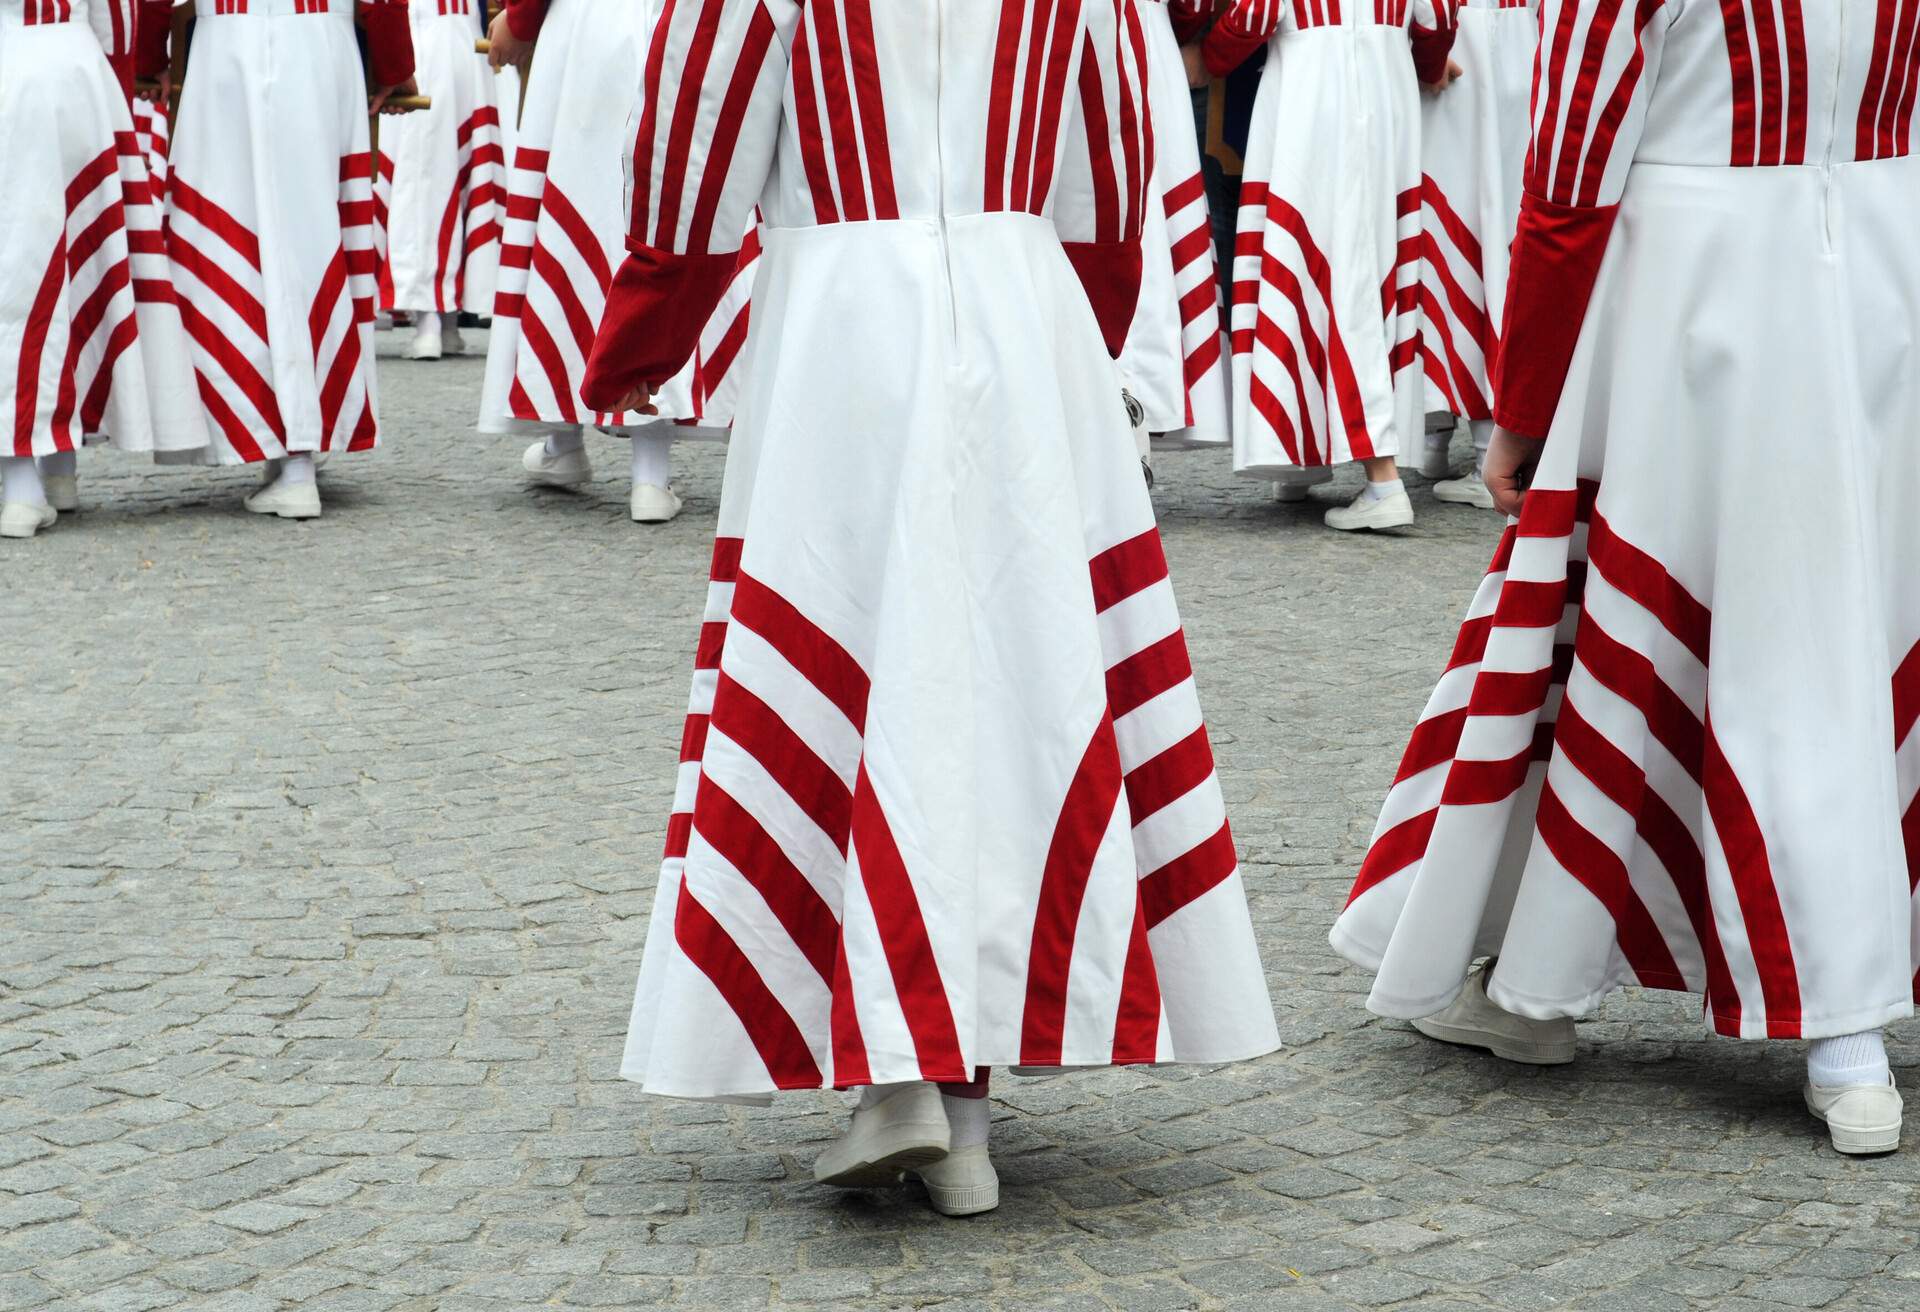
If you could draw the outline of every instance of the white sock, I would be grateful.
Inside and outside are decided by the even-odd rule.
[[[10,504],[44,505],[46,498],[38,467],[33,457],[0,457],[0,479],[4,484],[4,502]]]
[[[652,432],[637,432],[632,436],[631,476],[634,486],[649,485],[664,487],[670,484],[672,438]]]
[[[1365,493],[1366,498],[1371,501],[1378,501],[1405,492],[1404,480],[1396,478],[1388,481],[1370,481],[1367,485]]]
[[[417,337],[422,339],[437,338],[442,334],[442,321],[439,313],[430,311],[417,311],[412,314]]]
[[[314,457],[311,453],[291,453],[283,460],[278,478],[279,482],[292,486],[314,483],[316,476]]]
[[[1469,420],[1469,426],[1475,450],[1483,457],[1490,447],[1495,426],[1493,420]]]
[[[951,1133],[951,1150],[957,1150],[988,1143],[991,1118],[991,1104],[987,1097],[956,1097],[942,1093],[942,1102],[947,1115]]]
[[[576,453],[584,449],[584,437],[582,429],[574,428],[547,434],[544,445],[546,453],[549,457],[559,457]]]
[[[1874,1030],[1844,1036],[1815,1040],[1809,1046],[1807,1057],[1809,1079],[1816,1086],[1827,1088],[1858,1084],[1875,1085],[1889,1082],[1891,1074],[1882,1031]]]
[[[77,473],[77,451],[64,451],[39,459],[40,473],[45,477],[75,477]]]

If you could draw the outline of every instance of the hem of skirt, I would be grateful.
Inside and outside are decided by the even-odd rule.
[[[777,1093],[843,1091],[900,1082],[868,1080],[842,1084],[795,1081],[762,1081],[751,1085],[720,1091],[703,1091],[649,1083],[646,1073],[622,1066],[620,1077],[649,1095],[684,1100],[765,1107]],[[1164,1061],[1063,1060],[1053,1063],[1037,1063],[1014,1058],[979,1062],[979,1066],[997,1070],[1019,1067],[1025,1072],[1048,1071],[1070,1072],[1124,1068],[1213,1067],[1239,1064],[1272,1055],[1285,1047],[1276,1035],[1271,1039],[1263,1038],[1252,1048],[1229,1055],[1197,1057],[1183,1055]]]
[[[1809,1018],[1803,1015],[1786,1022],[1766,1016],[1704,1008],[1703,1021],[1712,1032],[1724,1038],[1746,1041],[1777,1039],[1790,1041],[1829,1038],[1882,1029],[1889,1024],[1913,1016],[1915,1008],[1911,995],[1890,1003],[1883,1002],[1842,1013]],[[1581,1019],[1587,1017],[1611,994],[1626,988],[1689,993],[1700,997],[1699,991],[1681,981],[1666,983],[1629,979],[1613,981],[1576,999],[1532,997],[1502,985],[1497,973],[1488,984],[1489,997],[1503,1009],[1531,1019]]]

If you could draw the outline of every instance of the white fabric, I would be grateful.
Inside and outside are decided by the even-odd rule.
[[[46,505],[46,496],[40,472],[32,456],[0,456],[0,495],[7,504]]]
[[[1540,22],[1534,6],[1496,7],[1483,0],[1462,0],[1452,55],[1464,74],[1443,92],[1422,96],[1422,193],[1421,354],[1427,381],[1425,408],[1477,420],[1490,418],[1492,394],[1489,370],[1495,356],[1505,308],[1509,251],[1518,219],[1531,122],[1530,106]]]
[[[1232,312],[1234,465],[1238,472],[1271,478],[1290,466],[1318,466],[1417,450],[1424,419],[1417,351],[1416,285],[1420,154],[1419,94],[1406,27],[1357,20],[1298,31],[1289,24],[1271,42],[1246,150]]]
[[[487,314],[492,308],[499,259],[505,171],[496,78],[475,48],[477,25],[472,11],[438,12],[431,0],[415,0],[410,10],[418,90],[432,101],[431,109],[382,119],[381,150],[392,161],[393,179],[388,228],[388,308]]]
[[[1809,1081],[1817,1087],[1831,1089],[1858,1084],[1882,1085],[1891,1079],[1891,1071],[1882,1031],[1874,1030],[1813,1041],[1808,1047],[1807,1064]]]
[[[1138,309],[1119,365],[1127,388],[1145,410],[1144,426],[1163,450],[1224,444],[1230,440],[1230,371],[1219,299],[1217,269],[1208,202],[1184,66],[1167,4],[1152,0],[1139,6],[1148,56],[1150,109],[1155,153],[1153,186],[1146,213],[1143,280]]]
[[[350,5],[338,3],[338,12],[199,16],[191,42],[191,75],[175,128],[168,207],[169,245],[176,288],[184,304],[217,460],[223,463],[253,462],[303,452],[369,449],[379,439],[372,330],[377,277],[367,93]]]
[[[0,175],[8,180],[0,210],[7,257],[0,269],[0,413],[8,417],[0,449],[16,455],[49,455],[102,435],[126,451],[184,454],[207,446],[178,312],[166,294],[167,269],[159,252],[160,212],[127,104],[103,47],[108,0],[73,0],[72,21],[25,25],[20,0],[5,0],[0,5]]]
[[[1912,565],[1920,556],[1920,377],[1910,358],[1920,335],[1920,248],[1907,239],[1920,195],[1920,159],[1905,157],[1824,170],[1635,162],[1523,522],[1503,548],[1383,812],[1369,864],[1332,937],[1343,955],[1379,972],[1369,1004],[1384,1014],[1416,1018],[1447,1006],[1475,956],[1499,955],[1494,1001],[1525,1016],[1581,1016],[1623,984],[1704,991],[1710,1023],[1730,1037],[1819,1037],[1873,1029],[1911,1013],[1920,933],[1910,881],[1920,867],[1920,598]],[[1719,51],[1718,14],[1712,30],[1689,29],[1689,52]],[[1812,100],[1811,122],[1834,118],[1831,87]]]
[[[632,433],[631,478],[634,485],[669,486],[671,479],[672,429],[665,425],[657,425],[651,428],[636,430]]]

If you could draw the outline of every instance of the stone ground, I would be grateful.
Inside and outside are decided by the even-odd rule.
[[[1576,1066],[1535,1072],[1434,1045],[1363,1010],[1365,982],[1324,944],[1384,788],[1496,533],[1491,518],[1421,500],[1421,526],[1394,540],[1346,540],[1233,479],[1218,456],[1164,458],[1159,497],[1288,1048],[1270,1060],[1222,1070],[1118,1071],[1000,1085],[996,1139],[1008,1190],[995,1216],[942,1222],[911,1192],[835,1195],[810,1184],[809,1161],[842,1119],[834,1096],[793,1096],[769,1113],[649,1100],[615,1075],[669,797],[721,463],[710,448],[682,456],[689,514],[661,530],[625,522],[624,447],[597,446],[606,477],[581,497],[525,490],[513,442],[479,442],[465,430],[481,366],[388,363],[391,448],[327,470],[328,517],[309,526],[258,522],[239,512],[244,473],[152,472],[110,455],[87,460],[86,514],[0,557],[0,1309],[411,1312],[560,1307],[982,1309],[1712,1308],[1920,1306],[1920,1153],[1852,1163],[1827,1151],[1798,1104],[1799,1048],[1708,1040],[1688,998],[1622,995],[1588,1025]]]

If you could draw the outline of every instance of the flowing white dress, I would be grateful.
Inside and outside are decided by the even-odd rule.
[[[1912,241],[1920,178],[1912,146],[1920,8],[1894,0],[1739,0],[1610,7],[1546,0],[1534,131],[1497,387],[1496,419],[1516,432],[1549,434],[1524,513],[1508,532],[1399,771],[1334,945],[1377,974],[1370,1005],[1389,1016],[1418,1017],[1446,1007],[1475,955],[1498,955],[1492,998],[1526,1016],[1580,1016],[1621,985],[1700,992],[1713,1029],[1742,1038],[1817,1038],[1871,1029],[1912,1012],[1920,926],[1912,895],[1920,876],[1920,516],[1920,246]]]

